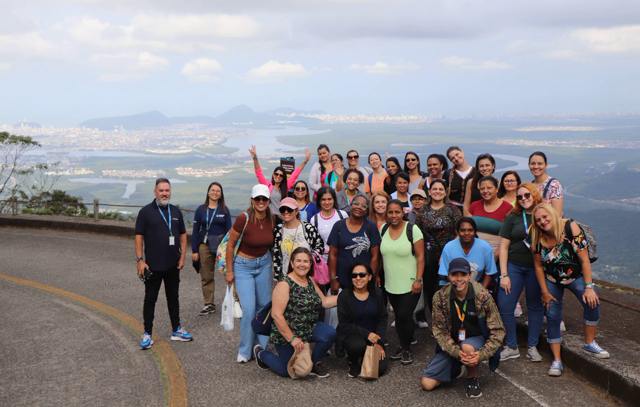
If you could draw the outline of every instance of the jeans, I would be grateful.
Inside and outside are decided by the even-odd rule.
[[[176,268],[165,271],[152,270],[154,275],[150,280],[145,283],[145,292],[143,310],[144,328],[145,332],[152,334],[153,323],[155,311],[155,307],[162,282],[164,281],[166,299],[173,332],[180,326],[179,307],[179,285],[180,279],[179,275],[180,271]]]
[[[240,321],[240,342],[238,352],[238,356],[245,358],[248,360],[252,358],[252,350],[256,340],[264,349],[268,341],[268,336],[258,335],[254,334],[251,323],[255,316],[257,311],[271,301],[272,285],[272,266],[271,253],[268,252],[261,257],[252,259],[243,257],[240,254],[235,257],[233,269],[234,273],[236,290],[238,295],[243,312],[243,315]]]
[[[316,363],[326,356],[327,351],[331,348],[336,336],[336,330],[331,326],[323,322],[317,322],[314,327],[310,341],[315,344],[312,353],[312,363]],[[267,350],[260,352],[260,359],[275,373],[283,377],[288,377],[287,365],[294,352],[294,348],[289,344],[275,344],[277,354]]]
[[[511,284],[511,290],[510,294],[506,294],[505,289],[499,288],[498,297],[498,305],[501,317],[505,326],[506,332],[506,345],[511,348],[517,348],[516,325],[516,320],[514,314],[514,310],[517,302],[523,289],[525,290],[527,310],[528,312],[528,337],[527,342],[529,347],[537,346],[543,322],[544,310],[541,300],[541,290],[535,275],[535,271],[533,267],[520,266],[508,261],[508,273]]]
[[[550,343],[561,343],[562,339],[561,337],[560,324],[562,320],[563,294],[565,289],[569,289],[575,295],[582,306],[584,311],[583,316],[585,325],[594,326],[598,325],[600,313],[600,307],[598,304],[594,309],[590,308],[588,304],[583,301],[582,297],[585,291],[585,285],[583,277],[579,277],[570,284],[566,285],[556,284],[546,279],[547,290],[555,297],[556,301],[552,301],[547,313],[547,341]]]
[[[413,313],[418,302],[419,298],[419,294],[414,294],[411,292],[401,294],[397,294],[387,293],[390,302],[393,308],[395,316],[395,326],[401,346],[403,350],[410,350],[410,343],[413,338],[415,328],[415,324],[413,318]]]

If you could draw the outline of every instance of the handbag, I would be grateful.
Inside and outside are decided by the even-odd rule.
[[[234,328],[234,300],[233,291],[231,285],[227,285],[225,294],[224,299],[222,305],[221,320],[220,324],[225,331],[232,331]]]
[[[252,328],[255,334],[259,335],[270,336],[273,320],[271,313],[272,304],[273,303],[269,302],[257,312],[255,317],[252,321]]]
[[[314,267],[314,271],[313,280],[317,283],[321,285],[325,285],[330,283],[330,277],[328,265],[323,256],[313,252]]]
[[[381,355],[380,351],[376,346],[372,345],[367,345],[365,353],[362,362],[361,369],[359,377],[372,380],[374,379],[378,379],[379,375],[379,362],[381,359]]]
[[[222,273],[226,273],[226,250],[231,230],[229,230],[224,236],[221,240],[216,250],[216,254],[215,269]],[[235,258],[248,223],[249,217],[248,213],[243,212],[246,220],[242,232],[239,237],[236,243],[234,250],[234,258]]]

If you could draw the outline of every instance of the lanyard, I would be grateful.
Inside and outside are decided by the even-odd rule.
[[[462,314],[457,303],[457,302],[454,301],[454,304],[456,309],[457,315],[462,325],[462,322],[463,324],[466,317],[467,302],[466,299],[463,305]]]
[[[529,236],[528,229],[528,224],[525,211],[523,209],[522,214],[523,220],[525,233],[527,237]]]
[[[158,204],[157,207],[159,211],[161,216],[165,223],[168,227],[170,236],[173,236],[171,224],[171,214],[170,205],[167,205],[168,217],[168,221],[167,219],[162,211],[159,206]]]
[[[215,208],[211,217],[211,220],[209,220],[209,209],[207,206],[206,213],[206,220],[207,230],[206,228],[207,233],[209,232],[211,225],[216,215],[217,211],[217,207]]]

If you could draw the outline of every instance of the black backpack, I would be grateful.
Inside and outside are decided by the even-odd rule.
[[[413,228],[414,224],[410,222],[408,222],[408,224],[406,228],[406,234],[409,241],[411,245],[411,251],[413,256],[415,256],[415,251],[413,239]],[[382,228],[380,233],[381,239],[387,231],[389,227],[389,224],[385,223]]]

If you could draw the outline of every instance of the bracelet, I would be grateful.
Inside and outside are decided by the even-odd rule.
[[[499,277],[503,278],[509,278],[509,275],[508,274],[504,274]]]
[[[423,283],[423,279],[421,278],[417,279],[414,279],[414,283],[416,282],[420,284],[421,284]]]
[[[596,285],[594,284],[596,283],[590,282],[585,284],[585,288],[592,289],[594,289]]]
[[[142,257],[136,257],[136,263],[137,263],[144,260],[144,258]]]

